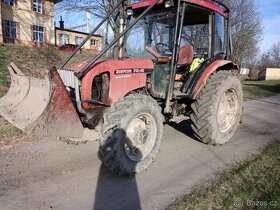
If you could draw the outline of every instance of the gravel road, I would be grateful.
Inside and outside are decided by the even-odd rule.
[[[54,139],[42,139],[33,143],[24,143],[13,148],[0,150],[0,210],[9,209],[13,210],[22,209],[63,209],[71,210],[82,209],[105,210],[162,209],[175,198],[190,191],[193,185],[197,184],[203,179],[209,178],[216,171],[228,167],[229,164],[242,159],[253,153],[257,153],[262,147],[272,140],[280,137],[280,95],[259,100],[252,100],[245,103],[243,122],[230,142],[222,146],[212,146],[203,144],[193,139],[188,120],[178,125],[174,124],[165,126],[164,140],[155,163],[151,165],[149,169],[133,178],[127,178],[114,176],[100,164],[97,155],[97,143],[93,142],[79,145],[67,145]]]

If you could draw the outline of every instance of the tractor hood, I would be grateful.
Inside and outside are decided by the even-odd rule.
[[[98,69],[102,68],[102,71],[120,70],[125,69],[153,69],[154,65],[152,59],[144,58],[125,58],[123,59],[111,59],[105,60],[105,59],[97,61],[96,63],[91,66],[87,73],[84,77],[89,73],[93,71],[99,71]],[[76,72],[78,72],[82,70],[90,61],[85,61],[77,65],[72,66],[71,69],[72,70]]]
[[[81,81],[81,100],[86,101],[93,99],[92,96],[92,89],[94,78],[100,75],[104,74],[108,74],[110,79],[108,101],[107,99],[106,104],[110,105],[117,101],[122,97],[132,91],[146,86],[147,78],[147,73],[151,73],[154,68],[154,64],[151,59],[143,58],[127,58],[125,59],[119,59],[101,60],[93,64],[84,76]],[[73,67],[73,71],[78,72],[86,66],[87,62],[82,63]],[[84,109],[89,109],[96,107],[83,101],[82,105]]]

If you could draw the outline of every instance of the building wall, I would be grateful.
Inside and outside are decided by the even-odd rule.
[[[240,74],[243,75],[249,75],[250,69],[248,68],[241,68],[240,70]]]
[[[267,68],[266,71],[266,78],[264,79],[269,80],[279,80],[280,78],[280,68]]]
[[[68,43],[66,44],[78,44],[76,41],[76,37],[80,37],[84,39],[87,37],[87,34],[73,31],[70,31],[66,29],[56,28],[56,45],[59,46],[62,44],[61,41],[61,35],[66,35],[68,38]],[[91,36],[93,37],[89,39],[82,48],[83,49],[91,50],[99,52],[100,50],[101,52],[102,38],[101,36]],[[92,44],[91,40],[95,40],[95,45],[92,45]]]
[[[9,6],[2,3],[1,14],[1,21],[4,20],[15,21],[17,24],[17,39],[13,42],[17,44],[30,45],[54,45],[55,43],[54,15],[54,0],[42,0],[43,8],[42,13],[34,12],[32,6],[32,0],[16,0],[16,4],[13,6]],[[44,27],[44,44],[38,43],[33,42],[33,36],[32,25],[36,25],[39,26]],[[4,38],[1,42],[6,41]]]

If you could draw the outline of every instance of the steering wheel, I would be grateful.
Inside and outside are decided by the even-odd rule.
[[[158,43],[157,43],[155,47],[158,52],[162,55],[164,55],[167,53],[165,52],[170,52],[170,50],[169,45],[168,45],[164,43],[160,42]]]

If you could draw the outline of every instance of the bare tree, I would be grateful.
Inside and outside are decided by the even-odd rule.
[[[272,47],[266,52],[261,56],[261,60],[260,62],[262,66],[267,67],[280,67],[280,42],[277,43],[272,45]]]
[[[71,12],[78,12],[85,11],[89,12],[96,17],[101,19],[105,17],[116,5],[119,1],[120,0],[70,0],[66,1],[63,1],[56,6],[56,11],[60,12],[64,11]],[[114,36],[118,34],[119,22],[118,20],[120,11],[116,11],[108,20],[108,23],[113,32]]]
[[[270,55],[274,66],[276,67],[280,67],[280,42],[277,42],[279,43],[273,45],[271,49]]]
[[[252,62],[255,59],[259,52],[259,44],[262,38],[262,32],[263,28],[260,15],[259,9],[256,1],[252,0],[223,0],[224,3],[229,7],[231,11],[230,16],[231,14],[231,26],[233,49],[233,60],[240,64],[247,62],[248,63]]]

